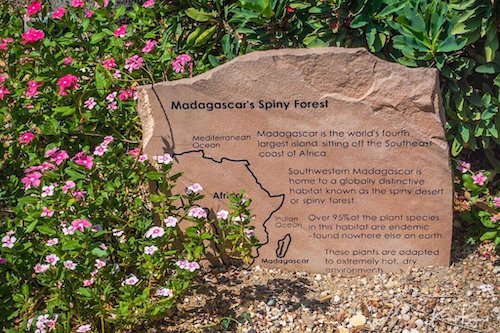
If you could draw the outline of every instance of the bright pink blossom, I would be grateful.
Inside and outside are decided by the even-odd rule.
[[[100,146],[97,146],[94,150],[93,154],[99,156],[103,156],[104,154],[107,150],[107,146],[103,145],[98,145]]]
[[[39,82],[32,80],[31,79],[28,83],[28,87],[25,94],[29,98],[35,97],[39,94],[38,90],[42,84]]]
[[[144,2],[142,6],[144,8],[149,8],[153,6],[154,6],[155,2],[154,0],[148,0]]]
[[[45,154],[45,158],[49,158],[54,156],[57,151],[59,151],[59,148],[57,147],[56,147],[49,149]]]
[[[42,30],[38,30],[33,28],[28,28],[30,29],[26,32],[22,34],[22,39],[23,39],[22,43],[25,44],[33,43],[38,41],[44,38],[45,36],[44,32]]]
[[[58,165],[59,165],[64,161],[69,158],[69,156],[65,150],[59,150],[61,151],[57,151],[50,157],[50,161],[55,163]]]
[[[0,76],[0,83],[5,82],[7,78],[8,77],[4,74],[3,74],[1,75]]]
[[[465,173],[470,170],[471,166],[470,163],[469,163],[465,161],[458,161],[456,168],[460,171],[460,172]]]
[[[494,197],[493,200],[494,207],[499,208],[500,206],[500,197]]]
[[[65,14],[66,13],[66,9],[62,7],[58,8],[52,13],[52,18],[54,19],[58,19],[62,18]]]
[[[63,187],[62,190],[63,193],[66,194],[68,193],[70,189],[74,188],[76,185],[74,181],[70,180],[68,180]]]
[[[5,87],[6,86],[0,85],[0,100],[3,100],[5,96],[6,95],[10,94],[10,90]]]
[[[5,258],[1,257],[0,258],[0,265],[3,265],[7,263],[7,260]]]
[[[119,94],[119,98],[122,102],[123,101],[130,99],[134,97],[134,90],[132,89],[128,89],[123,91]]]
[[[192,58],[187,54],[182,54],[178,56],[172,62],[172,66],[173,70],[177,73],[184,72],[185,68],[185,65],[190,62],[191,62]]]
[[[50,254],[45,257],[45,261],[49,264],[53,266],[55,266],[60,259],[56,254]]]
[[[26,132],[20,136],[19,139],[18,139],[21,144],[28,144],[33,140],[35,139],[35,135],[31,132]]]
[[[83,232],[85,231],[85,228],[89,228],[93,225],[88,220],[84,219],[75,219],[71,224],[72,227],[76,230]]]
[[[73,159],[76,164],[84,166],[86,169],[91,170],[93,166],[93,157],[87,155],[83,152],[79,152],[81,153],[77,153]]]
[[[114,58],[111,58],[103,60],[102,64],[106,69],[110,70],[116,67],[116,62]]]
[[[39,263],[34,266],[34,272],[38,274],[41,273],[46,272],[50,267],[50,265],[46,264],[39,264]]]
[[[82,325],[77,328],[76,332],[79,333],[86,333],[90,331],[92,330],[90,329],[92,329],[90,324],[86,324],[88,325]]]
[[[66,57],[63,62],[64,65],[68,65],[72,64],[73,60],[71,57]]]
[[[70,270],[72,270],[76,269],[77,265],[77,263],[76,265],[73,261],[69,260],[67,260],[63,262],[64,267]]]
[[[109,145],[110,143],[114,141],[114,140],[113,136],[107,135],[109,136],[105,136],[103,140],[103,144]]]
[[[113,77],[116,79],[120,79],[122,77],[121,72],[120,70],[115,70],[113,74]]]
[[[155,294],[156,296],[171,297],[173,295],[173,291],[171,289],[165,288],[161,288],[157,290]]]
[[[42,2],[38,1],[34,0],[36,1],[31,1],[27,8],[27,14],[28,16],[32,16],[36,14],[40,11],[42,10]]]
[[[110,102],[114,101],[118,93],[119,92],[114,91],[116,92],[113,92],[107,95],[106,98],[107,101]]]
[[[122,38],[126,36],[126,33],[127,25],[122,25],[114,31],[114,36],[117,37]]]
[[[145,45],[142,50],[142,52],[147,53],[151,52],[156,46],[158,42],[155,40],[147,40]]]
[[[138,156],[140,153],[141,149],[138,147],[135,148],[127,152],[129,154],[133,156]]]
[[[40,216],[43,217],[52,217],[54,215],[54,211],[47,207],[42,207],[42,211]]]
[[[500,221],[500,213],[493,215],[491,218],[492,223],[496,223],[496,222]]]
[[[139,279],[134,275],[132,275],[124,281],[123,284],[128,285],[134,285],[138,283],[139,281]]]
[[[87,18],[91,18],[94,13],[94,12],[93,10],[89,10],[85,13],[85,17]]]
[[[483,186],[484,185],[487,178],[482,172],[480,172],[472,176],[473,180],[473,183],[478,185]]]
[[[146,154],[141,154],[137,159],[140,163],[144,162],[148,159],[148,155]]]
[[[63,96],[67,95],[67,90],[70,89],[74,89],[72,90],[79,88],[78,80],[77,76],[71,74],[67,74],[59,79],[57,83],[59,87],[59,96]]]
[[[92,286],[95,282],[94,278],[90,278],[92,279],[86,279],[83,281],[83,285],[84,287],[88,287]]]
[[[194,207],[190,209],[188,215],[195,218],[205,218],[207,217],[207,213],[204,208],[198,207]]]
[[[77,8],[84,7],[85,4],[83,0],[72,0],[71,5],[72,7]]]
[[[136,54],[131,57],[126,59],[124,68],[128,70],[129,70],[129,72],[140,69],[143,65],[144,59]]]
[[[82,200],[85,198],[85,194],[86,192],[79,189],[72,191],[72,194],[75,198],[77,201]]]
[[[36,171],[28,174],[24,177],[21,180],[23,184],[24,189],[28,189],[32,186],[37,187],[39,187],[41,183],[40,177],[41,179],[42,175],[40,172]]]
[[[97,104],[94,98],[90,97],[92,98],[87,99],[84,103],[85,107],[90,110],[92,110]]]
[[[8,44],[13,42],[14,40],[15,39],[9,37],[7,38],[0,38],[0,50],[2,51],[4,51],[8,50]]]
[[[118,105],[117,101],[115,101],[111,102],[111,103],[107,105],[107,109],[112,110],[116,110],[118,109]]]
[[[95,265],[96,269],[100,269],[105,267],[106,266],[106,262],[100,259],[96,259],[95,262],[94,267]]]

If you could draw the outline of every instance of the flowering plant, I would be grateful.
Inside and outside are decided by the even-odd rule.
[[[249,200],[242,193],[230,196],[230,207],[210,216],[208,210],[196,204],[202,197],[202,185],[195,183],[184,190],[175,188],[175,181],[180,175],[172,171],[173,158],[168,154],[153,157],[154,168],[137,148],[128,152],[110,136],[106,136],[100,145],[91,150],[85,147],[82,151],[72,154],[54,145],[47,146],[41,163],[25,168],[21,184],[26,195],[19,199],[13,218],[7,218],[0,228],[0,274],[4,279],[0,289],[0,322],[8,328],[32,332],[89,332],[120,331],[133,328],[167,313],[181,300],[184,293],[195,285],[194,280],[206,259],[226,257],[250,261],[252,250],[258,243],[250,226]],[[149,190],[150,181],[155,181],[154,190]],[[217,251],[207,251],[216,244]]]
[[[471,164],[465,161],[458,160],[456,164],[456,168],[461,174],[460,188],[458,189],[458,193],[462,193],[465,200],[468,204],[465,210],[460,213],[461,218],[467,222],[470,235],[474,237],[469,238],[472,242],[478,235],[480,240],[484,240],[493,241],[496,246],[500,246],[500,192],[490,192],[489,183],[493,176],[491,172],[482,170],[475,172],[471,169]],[[479,220],[481,224],[475,222]]]

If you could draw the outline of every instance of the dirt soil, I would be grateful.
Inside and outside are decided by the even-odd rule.
[[[202,287],[186,297],[175,315],[142,332],[154,333],[193,332],[240,332],[255,333],[278,332],[332,332],[345,333],[368,332],[436,333],[449,332],[482,332],[495,333],[500,332],[500,256],[495,252],[493,244],[482,244],[478,246],[471,246],[455,240],[453,247],[453,261],[450,267],[411,268],[401,272],[361,277],[347,277],[269,270],[255,267],[250,270],[238,268],[222,268],[203,276]],[[465,235],[456,235],[456,239],[465,239]]]

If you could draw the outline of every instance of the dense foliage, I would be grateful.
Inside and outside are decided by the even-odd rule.
[[[46,314],[49,321],[61,313],[61,331],[75,324],[86,325],[85,317],[96,327],[106,326],[121,329],[147,318],[152,304],[148,299],[157,297],[149,286],[121,286],[121,278],[152,274],[143,265],[148,259],[142,252],[150,240],[143,237],[153,222],[153,216],[166,214],[156,208],[169,201],[168,211],[178,218],[191,208],[184,204],[193,200],[191,192],[178,204],[179,198],[149,197],[140,192],[141,184],[160,176],[124,153],[140,145],[140,128],[136,110],[136,86],[195,75],[248,52],[273,48],[338,46],[365,47],[381,58],[408,66],[436,67],[441,73],[442,95],[447,118],[446,129],[456,170],[457,196],[463,197],[469,206],[461,215],[470,227],[471,235],[500,244],[499,146],[500,98],[499,3],[491,0],[237,0],[143,0],[128,8],[103,0],[93,1],[71,0],[69,7],[51,8],[47,2],[32,0],[27,7],[14,8],[11,1],[0,1],[0,185],[0,235],[2,239],[0,270],[2,277],[9,272],[9,286],[1,288],[0,321],[10,314],[13,325],[23,326],[31,316]],[[106,274],[99,274],[99,281],[66,297],[76,278],[84,276],[106,251]],[[41,214],[59,214],[69,223],[80,220],[99,227],[94,231],[80,230],[72,235],[59,235],[63,228]],[[172,265],[173,260],[197,260],[202,257],[185,248],[165,258],[164,266],[182,276],[183,269]],[[127,239],[133,243],[124,245],[109,235],[121,222],[140,212],[142,218],[128,225]],[[232,198],[239,228],[229,232],[245,236],[245,219],[239,218],[247,204]],[[63,191],[67,181],[86,192],[85,203]],[[77,276],[65,273],[62,262],[84,260],[76,266],[83,271]],[[248,244],[238,249],[247,256],[252,243],[246,243],[251,237],[233,237],[228,239],[235,244]],[[177,295],[188,287],[157,278]],[[36,260],[50,268],[31,278]],[[126,317],[125,310],[132,303],[144,312]],[[60,259],[56,269],[44,258],[52,253]],[[127,251],[138,260],[127,267],[123,255]],[[38,299],[35,289],[45,293],[53,303]],[[136,199],[144,195],[151,205],[140,206]],[[53,238],[59,238],[54,251],[46,243]],[[69,304],[92,309],[81,313]],[[71,248],[75,241],[85,244],[85,248]],[[158,312],[165,310],[172,304],[167,299]],[[85,165],[95,158],[95,168],[87,169]],[[117,274],[110,262],[120,267],[122,273]],[[130,192],[130,202],[120,196]],[[48,149],[59,147],[52,157]],[[71,309],[81,317],[71,318]],[[62,280],[61,290],[53,286]],[[102,302],[94,295],[105,295]],[[99,322],[89,318],[94,313]],[[103,205],[108,199],[114,204]],[[101,241],[108,250],[99,247]],[[23,256],[13,256],[15,250]]]

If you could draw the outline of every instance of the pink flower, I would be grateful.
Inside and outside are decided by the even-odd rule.
[[[85,228],[90,228],[92,225],[88,220],[84,219],[75,219],[71,224],[71,226],[76,230],[80,230],[78,231],[84,232]]]
[[[480,172],[475,175],[472,176],[473,180],[473,183],[478,185],[482,186],[484,185],[487,178],[482,172]]]
[[[0,85],[0,100],[3,100],[5,96],[6,95],[10,94],[10,90],[5,87],[6,86]]]
[[[94,150],[93,154],[99,156],[103,156],[104,154],[107,150],[107,146],[103,145],[98,145],[100,146],[97,146]]]
[[[46,264],[39,264],[39,263],[34,266],[34,272],[37,273],[37,274],[46,272],[50,267],[50,265]]]
[[[464,161],[458,161],[456,168],[460,171],[460,172],[465,173],[470,170],[471,166],[470,163],[468,163]]]
[[[156,226],[151,228],[146,232],[145,236],[146,238],[150,238],[154,239],[160,237],[162,237],[165,233],[164,229]]]
[[[114,139],[113,136],[107,135],[109,136],[105,136],[103,140],[103,145],[109,145],[112,141],[113,143]]]
[[[109,70],[110,70],[116,67],[117,66],[114,58],[110,58],[108,59],[104,59],[102,63],[105,68]]]
[[[94,12],[93,10],[89,10],[85,13],[85,17],[87,18],[91,18],[94,13]]]
[[[493,201],[494,207],[499,208],[500,206],[500,197],[494,197]]]
[[[133,70],[137,70],[141,68],[143,64],[144,60],[143,58],[137,55],[135,55],[131,57],[126,59],[124,68],[129,70],[129,72],[132,72]]]
[[[40,216],[43,217],[52,217],[54,215],[54,211],[53,211],[47,207],[42,207],[42,212]]]
[[[10,37],[8,38],[0,38],[0,50],[4,51],[8,50],[8,44],[13,42],[14,41],[12,37],[11,39]],[[4,82],[2,81],[0,81],[0,82]]]
[[[84,103],[85,107],[90,110],[91,110],[98,104],[95,101],[95,99],[91,97],[92,98],[87,99]]]
[[[72,0],[71,5],[71,6],[75,8],[84,7],[85,4],[83,0]]]
[[[116,92],[113,92],[107,95],[106,98],[107,101],[110,102],[114,101],[118,93],[119,92],[114,91]]]
[[[77,201],[82,200],[85,198],[85,193],[87,193],[79,189],[72,191],[72,194],[75,198]]]
[[[40,1],[36,1],[36,0],[30,3],[27,8],[27,14],[28,16],[32,16],[36,14],[40,11],[42,10],[42,4]]]
[[[53,157],[55,154],[59,149],[58,147],[54,147],[56,148],[52,148],[48,150],[45,154],[45,158]]]
[[[205,218],[207,217],[207,213],[206,213],[205,209],[204,209],[200,207],[192,207],[187,215],[196,218]]]
[[[106,266],[106,262],[100,259],[96,259],[95,262],[94,267],[95,265],[96,269],[100,269],[105,267]]]
[[[64,235],[72,235],[74,234],[76,230],[71,226],[65,227],[67,226],[63,226],[62,229]]]
[[[52,184],[51,184],[47,186],[43,186],[42,189],[41,197],[45,197],[52,196],[54,193],[55,186]]]
[[[225,210],[221,210],[217,212],[216,215],[218,219],[227,220],[228,216],[229,216],[229,212]]]
[[[165,288],[161,288],[157,290],[155,294],[156,296],[171,297],[173,295],[173,291],[171,289]]]
[[[13,249],[15,243],[17,239],[15,236],[7,235],[2,238],[2,247],[7,248]]]
[[[158,252],[158,247],[154,245],[150,246],[146,246],[144,249],[144,253],[148,255],[153,255],[157,250]]]
[[[128,89],[123,91],[119,94],[119,98],[122,102],[123,101],[130,99],[134,97],[134,90],[132,89]]]
[[[170,216],[168,216],[164,221],[166,227],[175,227],[178,222],[178,219],[174,217]]]
[[[147,40],[145,45],[142,50],[142,52],[147,53],[151,52],[156,46],[159,43],[155,40]]]
[[[55,238],[48,240],[46,243],[47,246],[53,246],[58,244],[59,243],[59,239],[58,238]]]
[[[83,280],[83,285],[84,287],[88,287],[92,286],[95,282],[94,278],[90,278],[92,279],[87,279]]]
[[[73,182],[75,181],[68,180],[68,182],[67,180],[64,186],[63,185],[62,192],[65,194],[67,194],[69,190],[75,187],[77,185]]]
[[[141,163],[146,161],[148,159],[148,155],[146,154],[142,154],[138,157],[137,161],[138,159],[138,162],[142,162]]]
[[[63,62],[64,65],[70,65],[73,61],[74,60],[70,57],[66,57]]]
[[[125,280],[123,284],[128,285],[136,285],[139,281],[139,280],[135,275],[131,275],[130,277]]]
[[[107,108],[110,110],[117,110],[118,106],[117,102],[115,101],[111,102],[110,104],[108,104]]]
[[[61,7],[59,8],[58,8],[53,12],[52,17],[54,19],[58,19],[62,18],[65,14],[66,13],[66,9],[62,7]]]
[[[133,156],[137,156],[139,155],[141,150],[139,149],[141,148],[137,147],[127,152],[129,154]]]
[[[120,70],[115,70],[114,74],[113,72],[113,77],[116,79],[118,79],[122,77],[121,72]]]
[[[28,28],[30,29],[26,32],[22,34],[22,39],[23,39],[22,43],[25,44],[33,43],[38,41],[44,38],[45,36],[44,32],[42,30],[38,30],[33,28]]]
[[[73,159],[76,164],[84,166],[86,169],[91,170],[93,166],[93,157],[91,157],[82,152],[78,153],[78,155],[77,153]]]
[[[71,74],[67,74],[59,79],[57,83],[59,87],[59,96],[63,96],[67,95],[67,91],[68,89],[72,89],[74,90],[79,88],[78,80],[77,76]]]
[[[144,8],[149,8],[153,6],[154,6],[155,2],[154,0],[148,0],[144,2],[142,6]]]
[[[55,266],[60,259],[56,254],[50,254],[45,257],[45,261],[49,264],[53,266]]]
[[[26,132],[20,136],[19,139],[18,139],[21,144],[28,144],[33,140],[35,139],[35,135],[31,132]]]
[[[8,77],[4,74],[3,74],[1,75],[0,76],[0,83],[5,82],[7,78]]]
[[[76,332],[79,333],[86,333],[90,331],[91,331],[91,325],[89,324],[85,325],[82,325],[78,327]]]
[[[7,260],[5,258],[1,257],[0,258],[0,265],[3,265],[7,263]]]
[[[133,45],[133,42],[129,40],[125,42],[124,45],[127,49],[128,48]]]
[[[199,192],[203,190],[202,186],[198,183],[195,183],[187,187],[188,192],[195,193]]]
[[[40,172],[36,171],[28,174],[24,177],[21,180],[24,185],[24,189],[28,189],[32,186],[37,187],[39,187],[41,182],[40,177],[41,179],[42,175]]]
[[[176,262],[176,264],[179,268],[191,271],[192,272],[193,272],[198,269],[200,269],[200,265],[196,262],[190,262],[186,260],[180,260]]]
[[[182,54],[178,56],[173,60],[172,65],[173,70],[177,73],[182,72],[184,72],[185,68],[185,65],[193,59],[187,54]]]
[[[122,38],[126,36],[126,33],[127,25],[122,25],[114,31],[114,36],[120,38]]]
[[[153,159],[157,161],[159,165],[160,164],[168,164],[172,162],[173,160],[172,156],[169,154],[167,153],[162,156],[153,156]]]
[[[245,228],[244,231],[247,237],[252,238],[250,237],[254,236],[254,230]]]
[[[48,331],[54,331],[56,329],[57,319],[57,314],[56,317],[53,319],[48,319],[45,321],[45,325],[48,329]]]
[[[26,91],[26,96],[29,98],[35,97],[39,94],[38,90],[41,85],[41,82],[33,81],[35,80],[30,80],[28,83],[28,88]]]
[[[493,215],[491,218],[492,223],[496,223],[496,222],[500,221],[500,213]]]
[[[50,158],[50,161],[55,163],[58,165],[60,165],[64,161],[69,158],[69,156],[65,150],[62,150],[54,152]]]

